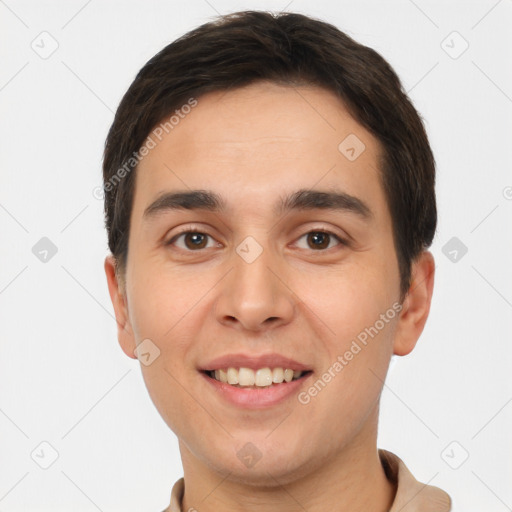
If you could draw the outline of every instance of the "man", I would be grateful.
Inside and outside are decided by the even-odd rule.
[[[104,265],[118,325],[118,341],[128,357],[139,358],[147,389],[162,418],[178,437],[184,475],[174,486],[168,511],[330,510],[416,512],[450,510],[450,498],[443,490],[418,483],[398,457],[376,447],[379,401],[391,355],[406,355],[414,348],[428,316],[434,283],[434,260],[428,249],[436,229],[435,164],[422,122],[385,59],[328,24],[299,14],[274,14],[252,11],[232,14],[197,28],[163,49],[143,67],[122,100],[106,142],[104,158],[105,213],[111,253]]]

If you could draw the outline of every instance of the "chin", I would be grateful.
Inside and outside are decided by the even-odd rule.
[[[224,476],[230,481],[241,484],[259,487],[276,487],[292,482],[305,476],[315,470],[316,466],[307,456],[304,450],[297,450],[281,442],[277,445],[271,443],[262,436],[260,442],[256,439],[252,442],[242,442],[231,439],[231,445],[225,447],[220,451],[210,451],[201,458],[213,471]]]

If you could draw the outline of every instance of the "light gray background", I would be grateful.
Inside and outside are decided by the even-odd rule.
[[[137,362],[126,357],[119,348],[102,264],[107,251],[101,203],[92,193],[101,183],[101,161],[104,140],[120,98],[144,63],[170,41],[217,14],[249,8],[296,11],[320,17],[380,52],[393,65],[425,120],[438,165],[439,228],[432,250],[437,261],[434,299],[429,322],[413,354],[394,361],[383,394],[379,445],[400,455],[418,479],[448,490],[460,511],[512,511],[512,384],[511,380],[512,268],[512,175],[511,171],[512,85],[512,0],[450,1],[403,0],[389,1],[248,1],[220,0],[156,1],[71,0],[56,2],[0,0],[0,139],[1,149],[0,228],[2,233],[0,279],[0,511],[158,511],[167,506],[172,485],[182,472],[176,439],[158,415],[147,394]],[[31,250],[42,237],[48,237],[59,251],[44,263]],[[59,46],[46,60],[39,55],[52,49],[52,38]],[[53,449],[60,455],[47,470],[39,466],[51,463]],[[460,241],[469,249],[462,256]]]

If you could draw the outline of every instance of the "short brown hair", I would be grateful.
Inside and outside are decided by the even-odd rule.
[[[274,13],[259,11],[243,11],[222,16],[187,33],[164,48],[144,65],[122,99],[106,139],[103,164],[105,220],[109,247],[116,260],[116,267],[123,273],[127,257],[129,231],[137,161],[133,157],[150,133],[163,119],[190,99],[212,91],[230,90],[262,80],[284,85],[317,85],[337,95],[356,121],[369,130],[380,142],[383,152],[380,163],[381,181],[392,217],[394,242],[400,271],[400,287],[403,299],[410,286],[412,261],[432,243],[437,221],[435,190],[435,162],[422,121],[406,94],[396,74],[386,60],[372,49],[358,43],[331,24],[297,13]],[[112,180],[124,168],[123,179]]]

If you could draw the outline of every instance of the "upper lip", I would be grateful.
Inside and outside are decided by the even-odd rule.
[[[216,358],[208,362],[199,369],[204,371],[208,371],[232,367],[237,368],[243,367],[255,370],[267,367],[272,369],[277,368],[290,369],[300,371],[309,371],[311,368],[297,361],[279,354],[273,353],[257,355],[245,354],[240,353],[238,354],[228,354]]]

